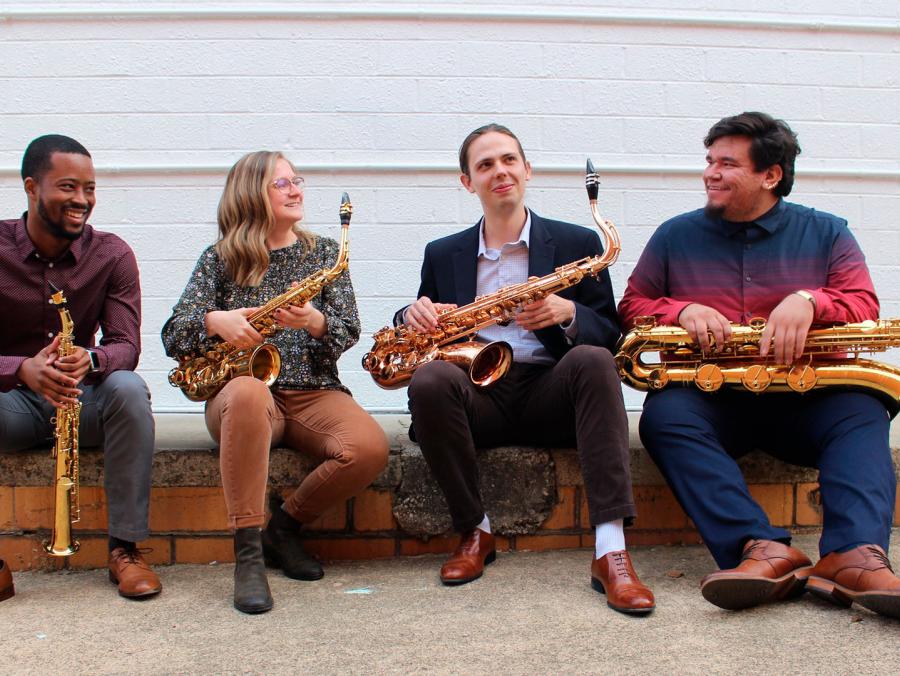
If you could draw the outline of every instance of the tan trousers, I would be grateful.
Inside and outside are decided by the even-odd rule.
[[[284,504],[284,510],[300,523],[309,523],[330,507],[353,496],[371,483],[387,464],[388,444],[381,426],[346,393],[332,390],[297,391],[293,390],[271,390],[261,381],[245,375],[231,380],[206,406],[206,425],[220,446],[220,466],[230,528],[262,527],[265,523],[265,497],[270,447],[280,444],[299,450],[321,461]]]

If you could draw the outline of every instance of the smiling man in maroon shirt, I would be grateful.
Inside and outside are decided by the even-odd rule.
[[[30,447],[54,445],[51,420],[57,407],[80,400],[82,404],[79,437],[80,446],[104,446],[104,478],[109,519],[110,576],[124,597],[152,596],[161,590],[160,580],[144,561],[135,543],[148,537],[148,510],[154,431],[149,392],[143,380],[134,372],[140,353],[140,283],[135,257],[129,246],[117,236],[95,230],[87,222],[95,203],[95,176],[91,156],[79,142],[65,136],[49,135],[32,140],[23,157],[22,176],[29,209],[20,219],[0,221],[0,315],[6,320],[0,323],[0,452],[13,452]],[[58,355],[60,320],[56,308],[48,302],[53,286],[63,290],[74,325],[74,351],[64,358]],[[94,344],[98,329],[103,332],[99,344]]]

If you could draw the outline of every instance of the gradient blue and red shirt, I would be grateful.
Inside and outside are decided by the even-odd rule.
[[[630,328],[637,316],[650,315],[661,325],[677,325],[680,312],[692,302],[713,307],[734,323],[746,324],[754,317],[768,318],[771,311],[788,295],[798,290],[808,290],[817,300],[813,324],[826,325],[878,318],[879,304],[863,255],[844,219],[800,205],[780,200],[768,213],[749,223],[736,223],[706,215],[702,209],[680,215],[663,223],[650,239],[629,279],[626,291],[618,307],[623,323]]]

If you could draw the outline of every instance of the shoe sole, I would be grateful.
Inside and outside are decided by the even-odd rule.
[[[630,615],[645,615],[655,611],[655,605],[643,608],[628,608],[614,605],[607,599],[607,606],[612,609],[618,612]],[[591,576],[591,587],[599,593],[606,595],[605,587],[601,581]]]
[[[496,558],[496,551],[491,551],[485,558],[482,570],[477,574],[471,577],[465,578],[456,578],[446,579],[441,576],[441,582],[446,586],[457,586],[471,582],[482,577],[484,571],[484,567],[494,562]]]
[[[263,555],[265,565],[272,568],[281,569],[285,576],[291,579],[306,581],[315,581],[324,578],[324,570],[315,576],[309,575],[293,575],[283,569],[280,558],[271,547],[266,545],[264,541],[263,546]]]
[[[900,619],[900,593],[876,592],[857,592],[826,579],[815,576],[811,576],[807,582],[807,590],[815,596],[845,608],[849,608],[854,602],[878,614],[894,618]]]
[[[274,606],[274,602],[272,602],[263,606],[244,606],[234,603],[234,607],[241,612],[247,614],[258,614],[270,611]]]
[[[805,590],[809,567],[797,569],[786,575],[779,578],[773,578],[744,576],[740,577],[734,576],[714,578],[701,585],[701,593],[706,600],[716,606],[728,610],[741,610],[768,602],[793,598],[801,595]]]
[[[138,599],[156,595],[162,591],[161,585],[159,588],[143,592],[130,593],[126,593],[121,590],[118,591],[119,595],[126,598],[134,599]],[[110,570],[109,575],[109,579],[111,583],[118,585],[119,581],[114,574]]]

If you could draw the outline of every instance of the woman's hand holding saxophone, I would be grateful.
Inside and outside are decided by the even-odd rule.
[[[208,312],[205,316],[204,321],[209,337],[218,336],[223,340],[242,349],[254,346],[263,342],[263,338],[246,319],[259,308],[239,308],[228,311],[220,310]]]

